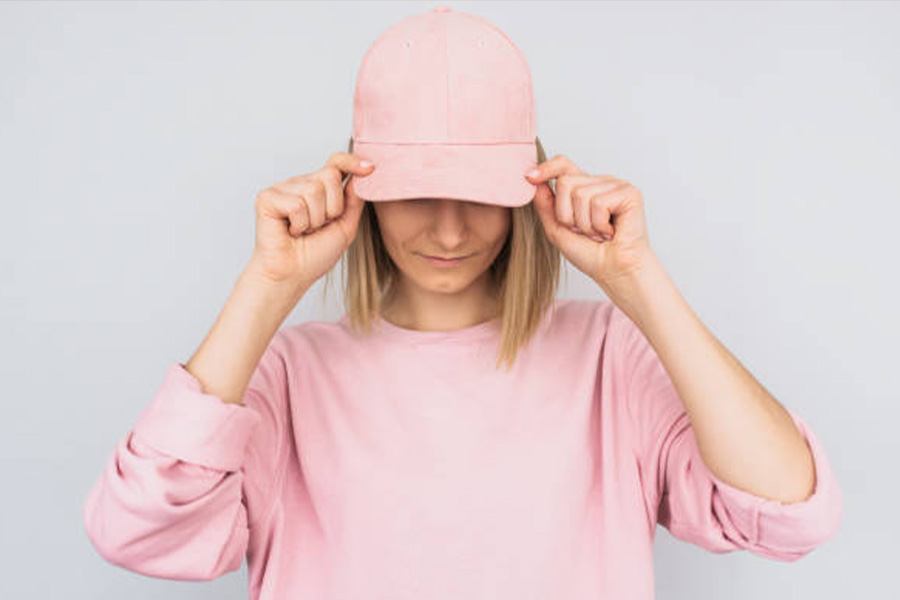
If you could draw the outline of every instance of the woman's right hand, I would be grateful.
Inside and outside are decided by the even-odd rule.
[[[354,154],[335,152],[322,168],[309,174],[295,176],[262,190],[256,197],[256,242],[251,262],[265,278],[280,284],[309,287],[330,270],[355,238],[364,203],[355,193],[344,194],[343,176],[348,172],[351,176],[347,187],[352,184],[352,176],[366,176],[374,170],[374,165],[364,166],[362,158]]]

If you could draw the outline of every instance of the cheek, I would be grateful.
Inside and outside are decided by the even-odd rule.
[[[379,228],[386,243],[392,245],[397,236],[397,232],[402,231],[401,215],[389,203],[381,205],[375,209]]]
[[[400,250],[409,246],[408,241],[416,237],[422,227],[421,218],[416,215],[414,211],[410,210],[402,205],[396,206],[386,206],[377,212],[380,230],[384,241],[388,248]]]
[[[505,213],[488,215],[481,220],[480,234],[483,239],[488,241],[493,244],[498,244],[503,243],[508,235],[511,228],[511,218],[509,214]]]

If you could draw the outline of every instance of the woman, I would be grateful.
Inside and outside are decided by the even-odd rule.
[[[841,519],[842,495],[816,434],[797,416],[780,405],[707,330],[680,295],[649,245],[640,190],[618,177],[585,173],[563,154],[547,160],[536,136],[534,172],[521,171],[519,180],[490,174],[522,163],[517,123],[530,125],[530,104],[522,105],[507,135],[482,148],[423,136],[396,143],[418,111],[396,109],[419,89],[366,92],[366,78],[358,80],[356,124],[348,153],[334,153],[320,170],[272,185],[256,197],[256,248],[218,319],[189,362],[172,364],[151,404],[116,448],[85,504],[85,524],[92,543],[107,561],[146,575],[205,581],[238,569],[247,556],[251,599],[653,598],[652,545],[657,522],[677,537],[718,553],[742,548],[775,560],[796,561],[833,535]],[[502,38],[440,9],[375,44],[396,54],[419,43],[428,75],[438,71],[435,87],[508,56]],[[296,303],[343,256],[347,272],[346,313],[339,321],[281,325]],[[556,300],[560,254],[597,283],[610,301]],[[479,59],[456,72],[427,50],[438,31],[448,36],[433,51],[463,56],[466,41]],[[434,131],[457,131],[475,118],[447,108],[431,116],[448,120]],[[412,59],[369,53],[366,62],[384,85],[377,65]],[[492,151],[489,177],[481,177],[474,161]],[[479,98],[479,111],[502,94],[495,90]],[[465,162],[472,178],[448,175]],[[394,115],[387,125],[367,116]],[[440,188],[447,195],[417,193]]]

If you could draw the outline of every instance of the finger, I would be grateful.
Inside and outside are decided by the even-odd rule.
[[[559,223],[556,219],[553,205],[555,201],[553,193],[548,184],[544,182],[538,184],[533,202],[543,226],[545,233],[552,243],[569,256],[587,256],[594,251],[598,242],[602,243],[602,239],[588,237],[579,232],[573,232],[565,225]]]
[[[325,190],[325,221],[329,222],[340,217],[343,214],[345,201],[344,197],[342,181],[343,174],[336,167],[330,166],[326,166],[319,174]]]
[[[344,184],[349,177],[343,176],[346,174],[363,176],[372,172],[376,166],[372,161],[361,155],[355,152],[352,154],[344,152],[335,152],[326,160],[326,166],[336,167],[341,173]]]
[[[293,206],[288,215],[289,221],[289,234],[293,237],[298,237],[309,231],[311,224],[307,204],[302,198],[293,196],[286,196],[286,202]]]
[[[592,198],[591,206],[592,222],[594,228],[612,238],[615,233],[615,228],[611,221],[614,216],[621,214],[627,209],[626,204],[630,201],[634,187],[628,183],[624,183],[612,189],[607,190]]]
[[[284,217],[285,213],[276,204],[274,197],[278,194],[271,188],[267,188],[259,193],[255,200],[256,211],[257,215],[256,222],[256,236],[257,240],[280,240],[285,237]]]
[[[355,193],[355,182],[351,180],[346,184],[343,195],[345,208],[343,214],[336,222],[343,232],[348,243],[355,237],[360,217],[364,207],[365,201]]]
[[[307,208],[310,221],[310,227],[314,230],[318,229],[324,225],[326,221],[325,196],[325,187],[323,182],[317,178],[309,182],[310,194],[301,197],[305,202]]]
[[[581,230],[587,234],[596,233],[612,236],[614,232],[613,227],[610,222],[610,204],[606,200],[608,195],[628,184],[617,180],[610,180],[605,182],[579,187],[573,193],[573,202],[576,208],[576,220]]]
[[[352,176],[348,176],[343,180],[341,189],[339,189],[343,203],[343,210],[341,216],[336,220],[340,229],[345,236],[348,244],[355,237],[360,217],[365,205],[365,200],[359,197],[355,189],[355,182]],[[360,175],[364,177],[372,173],[367,167],[365,174]]]
[[[288,180],[274,185],[273,188],[286,193],[298,196],[305,204],[309,221],[309,228],[314,230],[322,227],[326,221],[326,186],[322,179],[314,176],[297,181]]]
[[[601,183],[595,183],[584,185],[579,185],[573,188],[570,194],[572,204],[575,223],[579,231],[587,235],[591,235],[602,233],[605,229],[596,225],[603,225],[599,222],[599,218],[595,224],[595,218],[592,214],[592,202],[594,197],[607,190],[616,187],[618,184],[612,181],[608,181]]]
[[[583,238],[582,234],[572,232],[567,225],[560,222],[556,219],[555,205],[559,203],[558,196],[555,196],[547,182],[538,184],[533,202],[540,218],[546,235],[556,245],[562,247],[566,247],[572,243],[572,236]]]
[[[537,165],[533,168],[538,172],[533,176],[526,173],[525,176],[528,181],[534,184],[552,179],[564,174],[573,175],[586,175],[577,165],[564,155],[557,155]],[[587,175],[589,177],[594,180],[606,180],[615,179],[614,175],[604,174],[602,175]]]
[[[543,226],[546,235],[552,241],[558,239],[560,226],[556,220],[554,214],[554,207],[555,199],[552,191],[546,182],[542,182],[536,186],[535,197],[534,195],[533,203]]]
[[[325,223],[321,228],[315,231],[318,240],[326,247],[342,251],[347,248],[355,236],[360,218],[364,205],[364,200],[354,193],[353,183],[352,179],[342,191],[344,199],[344,210],[337,218]]]
[[[614,234],[614,229],[610,221],[611,213],[609,207],[605,205],[603,201],[606,196],[598,195],[591,198],[590,205],[590,212],[591,228],[607,239],[611,239]]]
[[[526,173],[527,179],[532,183],[537,183],[558,177],[563,174],[569,174],[573,175],[585,173],[567,157],[563,155],[556,155],[554,157],[536,165],[537,174],[533,176]]]
[[[578,223],[576,219],[576,208],[572,193],[577,187],[586,183],[597,181],[594,177],[584,174],[563,174],[556,179],[555,194],[556,199],[555,210],[557,219],[560,223],[570,227],[578,227]],[[584,233],[591,233],[587,231]]]
[[[557,220],[561,223],[570,227],[576,225],[570,192],[573,186],[588,182],[603,182],[617,180],[611,175],[594,176],[585,173],[565,156],[559,155],[535,166],[536,175],[526,173],[525,177],[532,183],[539,183],[555,178],[553,190],[556,200],[555,207]]]
[[[296,238],[309,228],[309,219],[305,204],[299,196],[272,187],[264,191],[261,195],[261,214],[260,225],[262,232],[272,235],[282,234],[285,230],[283,221],[288,220],[288,233]]]
[[[560,194],[561,194],[560,186],[557,186],[555,193],[547,182],[542,182],[537,185],[534,201],[535,206],[541,219],[547,234],[551,239],[562,235],[562,230],[568,231],[570,227],[574,227],[574,223],[571,220],[567,222],[559,217],[559,208],[563,201]],[[571,212],[571,201],[570,203],[569,212]]]

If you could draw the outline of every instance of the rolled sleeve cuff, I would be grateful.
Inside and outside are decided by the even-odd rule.
[[[759,496],[737,488],[720,479],[709,469],[709,474],[727,511],[737,527],[749,537],[749,542],[772,554],[787,558],[793,555],[799,556],[808,552],[832,536],[840,524],[843,510],[843,498],[836,476],[814,431],[798,416],[788,411],[807,443],[813,458],[816,475],[816,485],[811,495],[803,501],[788,503]]]
[[[161,385],[150,404],[140,415],[134,427],[134,435],[156,450],[190,463],[224,471],[237,471],[243,464],[245,451],[253,431],[262,418],[258,413],[244,404],[227,403],[217,396],[203,392],[201,383],[178,362],[170,366],[166,372]]]

